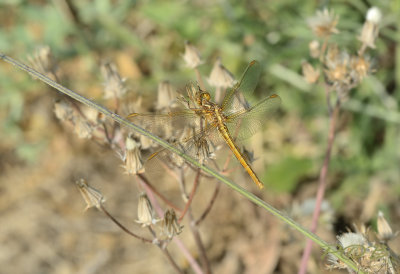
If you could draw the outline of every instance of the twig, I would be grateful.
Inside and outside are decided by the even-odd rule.
[[[193,217],[191,207],[191,201],[192,199],[200,179],[200,169],[198,169],[197,172],[192,191],[189,199],[185,208],[185,212],[188,211],[188,216],[190,224],[190,228],[194,238],[200,254],[200,259],[202,263],[203,268],[205,269],[205,273],[210,274],[208,273],[212,273],[211,270],[209,262],[201,237]],[[183,190],[183,195],[187,197],[187,193]],[[185,178],[182,178],[182,182],[183,186],[185,184],[184,179]],[[183,213],[179,221],[183,218],[184,214]]]
[[[178,223],[180,223],[184,217],[190,206],[192,202],[198,186],[199,185],[200,175],[200,171],[198,168],[196,175],[193,185],[193,187],[188,200],[182,213],[179,219],[178,218]]]
[[[158,246],[163,253],[168,259],[171,264],[176,271],[176,272],[181,273],[183,273],[182,269],[178,266],[171,256],[166,247],[164,249],[162,243],[158,242],[157,246]],[[157,236],[155,232],[151,227],[152,226],[148,226],[148,228],[150,232],[153,236],[156,240],[157,238]]]
[[[204,246],[199,232],[193,217],[191,207],[189,207],[188,214],[189,221],[190,223],[190,227],[195,240],[197,246],[200,252],[200,259],[205,270],[205,273],[209,274],[212,273],[209,261],[207,257],[206,251]]]
[[[154,187],[143,174],[137,174],[137,177],[139,177],[143,183],[147,185],[148,188],[162,200],[170,207],[179,212],[182,212],[182,209],[177,206],[169,200],[155,188]]]
[[[212,206],[213,206],[220,189],[220,183],[218,182],[216,182],[216,186],[212,197],[207,207],[202,214],[199,219],[195,222],[197,226],[203,221],[211,210]]]
[[[151,243],[153,243],[153,241],[149,239],[139,236],[135,234],[128,229],[117,220],[106,210],[102,204],[101,203],[99,209],[108,217],[119,227],[125,232],[130,235],[144,242]]]
[[[160,248],[165,255],[168,259],[172,266],[173,266],[177,273],[181,273],[183,274],[184,272],[182,270],[176,263],[173,259],[172,257],[166,248],[164,249],[160,247]]]
[[[313,214],[312,222],[311,227],[311,232],[315,233],[318,223],[321,207],[322,202],[324,197],[326,186],[326,180],[330,161],[331,157],[331,153],[335,137],[335,128],[340,108],[340,99],[338,98],[332,113],[330,117],[330,124],[329,129],[328,142],[325,154],[323,165],[320,171],[319,182],[316,199],[315,208]],[[312,247],[312,241],[309,239],[307,239],[298,274],[305,274],[307,269],[307,262],[308,262]]]

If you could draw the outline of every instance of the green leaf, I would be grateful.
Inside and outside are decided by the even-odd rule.
[[[268,167],[266,172],[264,173],[263,180],[266,184],[266,188],[271,187],[275,190],[279,192],[289,192],[293,190],[301,177],[306,175],[312,173],[313,169],[312,160],[305,158],[297,158],[289,157],[283,159],[279,162]]]

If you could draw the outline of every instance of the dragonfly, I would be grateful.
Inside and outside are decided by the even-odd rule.
[[[193,147],[197,148],[197,158],[200,150],[209,152],[209,142],[216,143],[224,141],[242,166],[261,190],[264,186],[251,166],[247,158],[238,146],[237,141],[243,140],[250,137],[259,130],[262,126],[272,115],[279,108],[281,101],[280,97],[276,94],[271,95],[252,105],[248,103],[251,99],[261,74],[261,68],[260,63],[254,60],[248,65],[239,81],[230,89],[226,93],[221,103],[212,102],[210,93],[192,84],[188,89],[188,99],[182,101],[186,103],[185,110],[171,111],[167,113],[156,114],[154,113],[143,113],[145,114],[133,113],[128,115],[128,119],[141,125],[146,129],[155,131],[157,127],[166,130],[174,130],[174,126],[189,124],[196,125],[196,129],[189,136],[179,141],[175,141],[175,144],[185,152],[193,151]]]

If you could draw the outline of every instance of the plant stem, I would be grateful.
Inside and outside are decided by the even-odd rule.
[[[178,223],[180,223],[184,217],[190,206],[192,202],[198,186],[199,184],[200,174],[200,170],[198,169],[193,185],[193,187],[188,200],[182,213],[180,218],[178,219]],[[186,193],[185,194],[186,196]]]
[[[181,273],[183,274],[184,272],[182,270],[176,263],[173,259],[172,257],[166,248],[164,249],[160,247],[160,248],[164,254],[168,259],[171,264],[176,271],[177,273]]]
[[[335,105],[333,111],[330,116],[330,121],[328,138],[328,142],[325,154],[323,165],[320,171],[319,182],[316,199],[314,212],[313,213],[312,223],[310,229],[313,234],[316,231],[322,203],[324,196],[326,188],[326,180],[330,161],[331,157],[331,153],[335,137],[335,133],[336,123],[339,113],[340,107],[340,99],[338,98]],[[307,269],[307,264],[311,253],[312,245],[312,241],[309,239],[307,239],[298,274],[305,274]]]
[[[117,220],[106,210],[102,204],[101,204],[99,209],[108,217],[119,227],[125,232],[130,235],[144,242],[151,243],[153,243],[153,241],[137,235],[132,232],[123,225]]]
[[[138,176],[142,182],[147,185],[148,188],[162,200],[170,207],[179,212],[182,212],[182,209],[177,206],[169,200],[163,195],[154,188],[154,187],[143,174],[137,174],[137,178]]]
[[[206,217],[210,211],[216,200],[217,195],[218,195],[221,184],[218,182],[217,181],[214,192],[210,201],[207,207],[204,211],[202,215],[201,215],[196,222],[196,225],[199,225]]]

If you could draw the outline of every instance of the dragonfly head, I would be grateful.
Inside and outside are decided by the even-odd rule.
[[[199,95],[199,102],[201,106],[202,104],[203,106],[204,102],[208,102],[211,98],[210,94],[208,92],[202,91]]]

